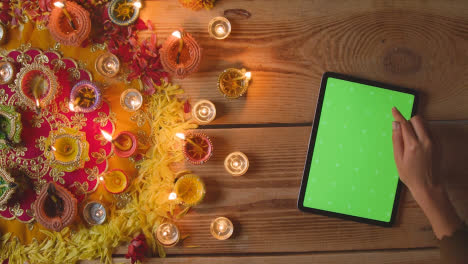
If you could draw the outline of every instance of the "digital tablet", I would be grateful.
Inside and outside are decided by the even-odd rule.
[[[396,107],[407,120],[416,113],[417,93],[412,90],[382,83],[360,79],[335,73],[328,72],[323,75],[315,114],[298,202],[299,209],[303,211],[339,217],[356,221],[385,226],[391,226],[395,218],[399,197],[400,183],[393,155],[392,134],[392,125],[393,117],[391,111],[392,107]]]

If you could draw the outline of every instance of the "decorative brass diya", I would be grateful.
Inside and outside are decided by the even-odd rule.
[[[88,37],[91,30],[91,22],[89,13],[78,4],[72,1],[58,1],[53,4],[56,6],[52,11],[49,17],[48,27],[51,34],[56,41],[65,45],[78,46]]]
[[[108,7],[108,14],[111,21],[116,24],[120,26],[127,26],[135,22],[139,16],[139,11],[141,7],[141,1],[137,0],[112,0]]]
[[[33,110],[47,106],[54,98],[57,92],[58,84],[55,74],[50,68],[39,63],[34,62],[23,67],[17,75],[15,82],[15,88],[21,102]]]
[[[195,165],[200,165],[208,161],[211,157],[213,153],[213,145],[211,139],[206,135],[202,133],[190,133],[186,136],[183,148],[183,152],[187,160],[191,163]]]
[[[13,195],[15,192],[18,186],[13,177],[6,171],[0,168],[0,206],[5,205]]]
[[[21,114],[15,111],[14,107],[6,105],[0,105],[0,150],[1,150],[7,147],[13,147],[13,144],[20,143],[21,139],[22,124],[21,119]]]
[[[218,88],[223,95],[228,98],[234,99],[238,98],[246,93],[251,77],[251,73],[246,71],[245,69],[240,69],[230,68],[223,71],[220,75],[218,79]]]
[[[58,232],[73,222],[77,214],[77,199],[65,188],[52,182],[50,182],[44,185],[32,208],[34,211],[37,222],[44,226],[44,227]]]
[[[49,137],[45,141],[45,150],[44,155],[53,167],[60,171],[71,172],[79,168],[83,168],[86,161],[90,159],[88,154],[89,150],[89,145],[86,139],[86,135],[85,133],[72,128],[61,127],[57,130],[50,131]]]
[[[192,35],[182,30],[178,31],[175,31],[164,43],[160,51],[161,58],[161,62],[165,70],[177,78],[182,79],[197,71],[201,63],[202,49]]]
[[[93,83],[89,81],[81,81],[74,85],[71,91],[70,96],[70,101],[69,106],[72,111],[88,113],[94,111],[99,108],[102,104],[102,95],[100,89]]]
[[[15,68],[13,64],[11,62],[5,61],[1,61],[0,64],[0,84],[7,84],[11,83],[14,79],[15,72]]]

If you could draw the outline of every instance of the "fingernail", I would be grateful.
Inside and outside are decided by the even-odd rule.
[[[392,124],[393,130],[396,130],[400,128],[400,126],[399,122],[395,121],[393,121]]]

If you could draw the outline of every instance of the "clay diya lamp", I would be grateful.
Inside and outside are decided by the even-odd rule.
[[[117,156],[125,158],[129,157],[134,154],[137,148],[137,140],[135,135],[128,131],[123,131],[121,132],[114,138],[109,134],[101,129],[101,132],[103,136],[107,141],[111,142],[113,147],[113,151],[117,154]]]
[[[94,83],[84,80],[86,81],[81,81],[74,85],[72,89],[70,94],[70,98],[69,107],[71,111],[88,113],[94,111],[99,108],[102,104],[102,95],[100,90]]]
[[[227,18],[223,17],[215,17],[209,22],[208,27],[208,31],[211,37],[212,37],[219,40],[227,38],[231,32],[231,24]]]
[[[0,207],[7,204],[9,200],[13,195],[17,189],[18,186],[13,177],[6,171],[0,168]]]
[[[161,62],[165,70],[175,77],[181,79],[182,79],[197,71],[201,62],[202,50],[194,38],[188,33],[182,30],[172,33],[164,43],[160,50]]]
[[[7,39],[7,27],[2,23],[0,23],[0,44],[2,44],[6,43]]]
[[[100,203],[95,201],[91,201],[86,204],[83,209],[83,217],[86,222],[90,225],[99,225],[103,223],[106,219],[107,214],[106,211],[105,207]]]
[[[211,223],[210,227],[210,231],[213,237],[214,237],[219,240],[225,240],[231,237],[233,233],[234,229],[233,222],[232,224],[231,220],[225,217],[219,217],[215,219]]]
[[[227,172],[231,174],[233,176],[240,176],[244,175],[247,171],[249,167],[249,161],[247,157],[244,153],[236,151],[229,154],[226,158],[224,162],[224,166]]]
[[[115,24],[122,26],[127,26],[134,23],[137,19],[139,15],[139,11],[142,6],[141,1],[137,0],[112,0],[108,6],[108,14],[111,21]]]
[[[119,194],[123,192],[127,189],[128,185],[128,178],[126,174],[121,170],[117,169],[113,169],[115,170],[111,170],[104,174],[104,176],[102,177],[104,184],[105,189],[109,192],[113,194]]]
[[[187,136],[182,133],[178,133],[175,135],[184,141],[183,150],[184,155],[189,162],[195,165],[200,165],[206,162],[211,158],[213,151],[213,145],[210,138],[206,135],[202,133],[189,133]]]
[[[203,182],[198,175],[191,174],[186,174],[178,179],[174,186],[174,190],[177,198],[181,200],[185,206],[194,206],[199,204],[204,199],[206,192],[205,186]]]
[[[57,1],[54,3],[55,7],[49,17],[48,28],[53,38],[58,42],[64,45],[79,46],[86,39],[87,39],[91,30],[91,22],[89,14],[85,9],[78,4],[72,1]]]
[[[117,75],[120,69],[120,62],[117,56],[109,52],[102,54],[96,59],[95,66],[96,71],[103,76],[111,78]]]
[[[1,61],[0,64],[0,84],[8,84],[12,82],[14,78],[15,73],[15,69],[14,65],[10,62],[6,61]]]
[[[88,153],[89,151],[89,145],[86,139],[86,134],[76,129],[62,127],[58,129],[50,131],[48,138],[45,141],[45,150],[44,154],[51,166],[60,171],[72,172],[77,169],[84,167],[85,162],[90,160]]]
[[[22,125],[21,118],[21,114],[15,111],[14,107],[6,105],[0,105],[0,150],[4,149],[8,147],[12,148],[15,144],[20,143],[21,139]]]
[[[197,102],[196,102],[194,106],[192,108],[192,118],[199,124],[207,124],[214,120],[216,116],[216,108],[214,104],[211,101],[207,100],[201,100]]]
[[[58,84],[55,74],[49,67],[39,63],[33,62],[22,67],[15,80],[15,86],[16,92],[19,97],[19,101],[27,106],[34,111],[38,112],[52,102],[57,92]]]
[[[141,108],[141,107],[143,103],[143,99],[142,95],[138,90],[134,89],[127,89],[121,94],[120,101],[121,106],[127,111],[132,112],[136,111]]]
[[[230,68],[223,71],[220,75],[218,79],[218,88],[221,93],[227,98],[234,99],[238,98],[246,93],[248,88],[251,77],[251,73],[246,71],[245,69],[240,69]]]
[[[180,238],[180,232],[177,226],[173,223],[164,223],[160,225],[159,225],[155,232],[155,236],[157,240],[162,246],[167,247],[172,247],[176,245],[179,242]]]
[[[34,210],[36,221],[48,229],[53,230],[58,232],[73,222],[77,214],[77,199],[65,188],[50,181],[49,183],[45,184],[33,205],[32,209]]]

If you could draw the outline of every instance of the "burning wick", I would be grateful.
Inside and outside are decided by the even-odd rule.
[[[132,4],[138,9],[142,7],[142,5],[140,1],[137,1]]]
[[[171,200],[175,200],[177,198],[177,194],[175,192],[171,192],[173,193],[170,193],[168,199]]]
[[[73,22],[73,21],[70,15],[65,6],[65,3],[60,1],[56,1],[55,3],[54,1],[54,6],[58,8],[61,8],[68,21],[69,24],[75,32],[76,28],[77,29]]]
[[[40,115],[42,110],[40,106],[40,102],[39,99],[36,99],[36,114]]]
[[[197,144],[192,140],[191,139],[186,137],[185,134],[181,133],[176,133],[176,137],[177,137],[183,140],[188,142],[200,151],[203,152],[203,149]]]
[[[250,80],[251,78],[251,72],[247,72],[244,74],[245,75],[240,77],[234,78],[233,77],[232,81],[242,80],[243,79]]]
[[[183,40],[183,36],[181,32],[180,31],[176,31],[172,33],[173,36],[179,39],[179,46],[176,61],[177,64],[181,63],[180,62],[180,57],[182,49],[184,44]]]
[[[115,140],[113,139],[111,135],[103,130],[101,130],[101,134],[103,135],[104,139],[112,143],[114,143]]]

